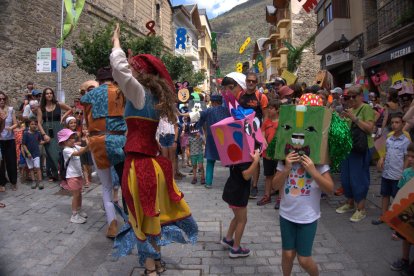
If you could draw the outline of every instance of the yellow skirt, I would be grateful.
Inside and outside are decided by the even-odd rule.
[[[159,164],[155,159],[152,159],[152,163],[154,167],[155,171],[157,187],[155,206],[155,210],[160,215],[151,217],[144,215],[143,209],[140,203],[139,194],[140,193],[138,184],[135,164],[133,159],[128,174],[128,188],[133,200],[134,210],[131,210],[128,205],[129,222],[134,231],[137,238],[142,241],[146,239],[147,236],[156,236],[160,235],[162,226],[184,219],[191,216],[190,208],[183,198],[178,202],[171,201],[168,193],[167,186],[163,170]],[[177,194],[181,194],[181,192],[173,180],[173,188]]]

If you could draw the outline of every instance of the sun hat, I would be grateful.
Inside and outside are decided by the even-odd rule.
[[[65,122],[66,126],[71,120],[76,120],[76,118],[72,116],[70,116],[66,118]]]
[[[65,128],[61,130],[57,133],[58,143],[64,142],[68,140],[73,134],[77,134],[76,133],[69,129]]]
[[[290,95],[294,93],[294,89],[293,91],[290,87],[285,85],[285,86],[280,87],[278,91],[278,92],[280,96],[280,97],[284,97]]]
[[[33,89],[31,93],[33,97],[34,96],[41,94],[43,93],[39,90],[35,89],[34,90]]]

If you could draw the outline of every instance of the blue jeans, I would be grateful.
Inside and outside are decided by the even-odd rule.
[[[162,147],[165,148],[172,147],[174,143],[175,134],[166,134],[164,135],[160,135],[159,137],[159,141]]]

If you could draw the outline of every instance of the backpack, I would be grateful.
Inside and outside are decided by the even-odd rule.
[[[61,180],[66,180],[66,174],[68,165],[72,157],[71,155],[66,162],[65,162],[63,154],[63,151],[60,151],[59,154],[58,164],[60,177],[61,177]]]

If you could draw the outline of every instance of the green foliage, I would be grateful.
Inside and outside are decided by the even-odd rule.
[[[170,75],[174,82],[180,81],[180,82],[184,81],[188,81],[193,87],[201,83],[205,80],[205,75],[202,71],[194,72],[193,64],[182,56],[175,56],[171,54],[166,54],[162,56],[162,60],[166,66],[170,74]]]
[[[164,45],[163,42],[163,38],[160,36],[145,36],[143,37],[136,37],[128,41],[128,48],[131,49],[134,54],[134,55],[139,54],[151,54],[158,57],[161,57]]]
[[[171,76],[174,81],[180,81],[187,80],[194,86],[203,82],[205,78],[205,74],[201,72],[195,72],[192,63],[181,56],[174,56],[168,52],[163,54],[164,46],[162,37],[158,36],[146,36],[138,37],[127,31],[121,26],[121,34],[120,41],[124,51],[131,49],[134,55],[139,54],[151,54],[162,59],[166,66]],[[81,32],[79,43],[74,45],[74,49],[76,56],[75,60],[78,67],[90,74],[95,75],[99,68],[110,65],[109,57],[112,50],[112,38],[115,22],[110,22],[105,27],[101,27],[95,32],[91,34],[89,33]]]
[[[293,45],[286,41],[284,41],[285,46],[289,49],[288,55],[287,57],[288,65],[287,70],[294,73],[301,63],[302,59],[303,50],[309,46],[314,42],[316,36],[316,32],[306,40],[303,44],[296,48]]]

